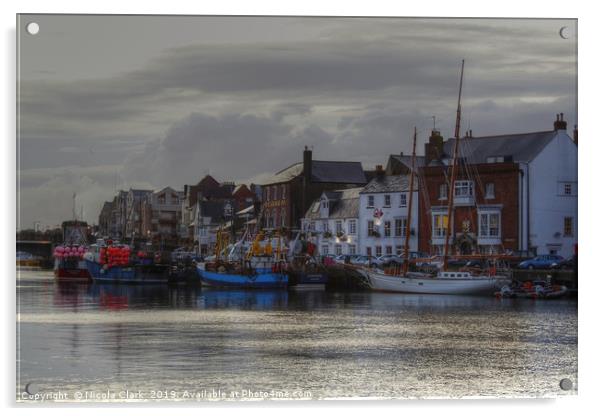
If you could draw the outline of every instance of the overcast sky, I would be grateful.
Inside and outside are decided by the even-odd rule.
[[[180,189],[210,172],[218,181],[259,182],[269,174],[301,160],[303,145],[313,146],[315,159],[361,161],[367,168],[386,163],[388,154],[410,151],[413,125],[419,128],[419,154],[432,128],[433,119],[446,138],[453,134],[461,58],[466,58],[462,131],[471,128],[475,136],[550,130],[556,113],[563,112],[571,127],[576,123],[576,23],[572,20],[288,18],[207,17],[55,16],[21,16],[19,29],[20,178],[21,228],[32,228],[35,221],[52,226],[72,217],[72,194],[77,193],[78,210],[83,207],[85,220],[96,224],[103,201],[112,199],[116,189],[173,187]],[[23,29],[31,20],[40,24],[40,32],[33,37]]]

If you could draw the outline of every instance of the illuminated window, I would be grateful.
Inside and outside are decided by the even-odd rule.
[[[432,229],[434,238],[438,238],[445,237],[448,224],[448,216],[445,214],[433,214],[433,225]]]

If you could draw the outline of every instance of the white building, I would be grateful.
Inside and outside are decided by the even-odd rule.
[[[561,115],[555,126],[557,127],[539,151],[529,160],[521,161],[519,165],[524,174],[521,188],[523,193],[521,222],[529,225],[522,230],[523,234],[522,239],[525,249],[527,245],[539,254],[558,254],[565,257],[569,257],[574,254],[577,242],[578,217],[578,152],[576,142],[567,134],[566,123]]]
[[[361,253],[367,255],[378,257],[382,255],[391,254],[402,255],[405,248],[406,229],[408,219],[410,196],[409,175],[385,175],[383,170],[377,168],[377,176],[365,186],[360,193],[359,210],[359,221],[361,232],[358,239]],[[418,212],[419,200],[418,185],[415,177],[410,230],[409,252],[418,251]]]
[[[308,240],[317,245],[320,255],[337,255],[344,254],[348,255],[361,254],[358,250],[358,238],[360,231],[358,217],[359,198],[360,192],[363,188],[351,188],[337,191],[326,191],[316,200],[312,203],[303,220],[303,226],[311,236]]]

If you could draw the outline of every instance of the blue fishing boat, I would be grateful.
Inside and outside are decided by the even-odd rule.
[[[204,263],[197,265],[197,272],[202,284],[206,286],[238,288],[259,289],[287,288],[288,283],[288,275],[282,271],[274,271],[270,268],[261,268],[250,270],[244,272],[228,271],[224,266],[218,266],[209,271]]]
[[[169,266],[157,265],[142,265],[114,266],[108,267],[97,262],[87,259],[86,262],[87,269],[95,282],[120,283],[164,284],[169,282],[170,274]]]

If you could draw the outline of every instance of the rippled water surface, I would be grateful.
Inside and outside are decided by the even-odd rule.
[[[553,396],[576,393],[577,376],[577,302],[573,299],[541,301],[480,297],[362,293],[209,290],[195,287],[131,286],[56,283],[49,272],[22,272],[18,283],[18,359],[17,400],[80,400],[191,400],[263,398],[408,397],[527,396]],[[559,381],[568,377],[575,385],[570,391],[560,390]]]

